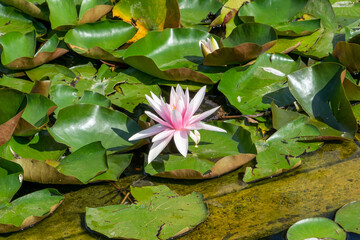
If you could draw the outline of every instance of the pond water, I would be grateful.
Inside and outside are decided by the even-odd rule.
[[[360,167],[360,150],[356,144],[352,142],[345,143],[329,143],[319,150],[315,152],[304,156],[302,165],[292,171],[278,176],[253,183],[247,184],[241,181],[244,171],[244,167],[219,178],[202,181],[185,181],[146,177],[140,174],[129,176],[122,178],[116,183],[120,188],[124,188],[132,184],[136,185],[165,184],[173,190],[182,195],[188,194],[194,191],[202,193],[210,211],[210,215],[204,222],[189,233],[178,239],[284,239],[285,230],[297,221],[304,218],[320,216],[332,218],[336,210],[346,203],[360,199],[359,177]],[[84,186],[50,186],[57,188],[60,192],[65,193],[65,199],[63,203],[52,215],[33,227],[13,234],[0,235],[0,239],[31,239],[107,239],[97,234],[89,232],[85,225],[85,207],[95,207],[118,204],[122,201],[122,197],[112,184],[106,182]],[[21,195],[40,188],[49,187],[43,185],[27,183],[22,186]],[[358,236],[352,235],[350,239],[360,239]]]

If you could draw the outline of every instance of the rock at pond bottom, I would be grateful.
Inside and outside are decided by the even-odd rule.
[[[185,195],[195,191],[204,194],[204,201],[208,204],[210,215],[203,223],[187,234],[177,239],[195,240],[210,239],[259,239],[286,230],[293,224],[302,219],[312,217],[332,217],[334,212],[347,203],[360,199],[359,179],[358,174],[360,170],[360,152],[354,143],[342,144],[327,144],[317,152],[304,156],[303,164],[295,170],[279,176],[246,185],[241,180],[245,169],[240,169],[218,178],[202,181],[191,181],[149,178],[155,184],[165,184],[180,195]],[[117,193],[112,185],[104,183],[100,184],[87,186],[79,190],[65,194],[65,199],[63,203],[53,215],[33,227],[20,232],[9,235],[0,235],[0,239],[13,240],[23,239],[28,240],[78,239],[85,240],[105,238],[85,230],[85,207],[99,207],[118,204],[122,201],[122,196]],[[137,175],[120,179],[116,184],[122,189],[142,177]]]

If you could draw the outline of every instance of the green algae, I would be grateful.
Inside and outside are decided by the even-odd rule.
[[[248,184],[241,181],[244,173],[244,168],[232,172],[219,178],[202,181],[188,181],[163,179],[138,175],[122,178],[116,184],[123,189],[133,183],[137,185],[165,184],[171,189],[179,194],[184,195],[196,191],[203,194],[210,211],[210,216],[205,222],[179,239],[256,239],[274,234],[285,230],[298,220],[311,217],[329,217],[339,208],[346,203],[360,199],[360,194],[358,173],[360,169],[360,151],[354,143],[346,142],[342,144],[336,143],[326,144],[323,148],[314,153],[304,155],[303,165],[290,172],[279,176]],[[118,204],[122,201],[122,197],[111,184],[105,182],[100,184],[86,186],[78,190],[65,194],[65,201],[53,215],[33,227],[20,232],[9,235],[0,235],[0,239],[7,239],[11,240],[24,239],[34,240],[43,239],[104,239],[106,238],[86,230],[84,219],[85,213],[85,207],[95,207]]]

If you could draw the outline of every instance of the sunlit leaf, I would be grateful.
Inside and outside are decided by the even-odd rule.
[[[133,37],[137,30],[129,24],[122,21],[113,21],[107,20],[101,22],[84,24],[73,29],[67,32],[65,36],[65,42],[69,45],[71,49],[80,54],[91,58],[115,61],[121,61],[121,53],[119,56],[119,47],[131,38]]]
[[[225,95],[232,105],[244,114],[254,114],[258,111],[262,111],[267,110],[273,101],[276,105],[283,106],[294,103],[294,99],[288,89],[286,83],[286,76],[299,68],[299,64],[286,55],[278,54],[268,54],[268,53],[260,56],[255,63],[246,69],[239,67],[231,69],[224,74],[218,88]]]
[[[175,28],[179,27],[180,23],[180,16],[179,9],[177,1],[173,0],[149,0],[145,1],[141,0],[120,0],[114,7],[113,11],[113,15],[122,19],[127,22],[136,26],[139,30],[132,40],[131,38],[130,42],[134,42],[143,37],[150,31],[162,31],[165,27],[170,28]]]
[[[18,190],[20,189],[23,179],[23,170],[20,165],[17,164],[7,160],[0,158],[0,185],[1,189],[0,194],[0,209],[10,202],[10,201]]]
[[[125,62],[131,66],[146,73],[163,79],[180,81],[185,80],[190,80],[209,84],[213,84],[218,81],[220,77],[219,73],[225,70],[224,68],[211,68],[201,65],[203,61],[203,57],[199,45],[199,41],[205,39],[210,36],[208,33],[193,29],[166,29],[161,32],[151,32],[145,37],[136,42],[129,47],[125,53],[124,58]]]
[[[86,145],[95,141],[100,141],[104,147],[110,151],[126,151],[134,147],[134,143],[127,141],[130,137],[141,130],[139,126],[132,119],[128,118],[125,114],[96,105],[88,104],[76,104],[62,109],[58,114],[57,121],[53,127],[49,129],[50,134],[59,142],[68,145],[74,151]]]
[[[346,233],[343,229],[330,219],[322,217],[318,217],[314,218],[309,218],[301,220],[292,225],[289,229],[287,233],[287,239],[292,240],[313,239],[311,238],[322,239],[327,239],[344,240],[347,238]]]
[[[335,222],[339,224],[345,231],[349,232],[353,232],[359,234],[360,234],[359,223],[360,225],[360,218],[358,212],[359,214],[360,208],[360,201],[355,201],[350,203],[349,203],[340,208],[336,213],[335,218]]]

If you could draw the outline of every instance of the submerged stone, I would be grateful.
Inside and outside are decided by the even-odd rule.
[[[302,219],[312,217],[333,217],[335,211],[345,204],[360,199],[359,179],[358,174],[360,170],[360,151],[354,143],[349,142],[343,144],[329,143],[317,152],[304,156],[303,165],[292,171],[279,176],[248,184],[241,181],[244,172],[243,168],[218,178],[202,181],[192,181],[174,180],[148,177],[143,180],[141,174],[123,178],[116,184],[122,189],[133,183],[138,186],[156,184],[165,184],[171,189],[182,195],[188,194],[194,191],[202,193],[210,211],[210,216],[200,225],[191,232],[178,239],[257,239],[277,233],[287,229],[294,223]],[[85,207],[95,207],[118,204],[122,201],[122,197],[111,184],[106,182],[101,184],[89,185],[81,189],[65,194],[65,200],[53,215],[36,225],[20,232],[6,235],[0,235],[0,239],[27,239],[31,240],[48,239],[107,239],[97,234],[89,232],[86,228],[84,219],[85,213]]]

